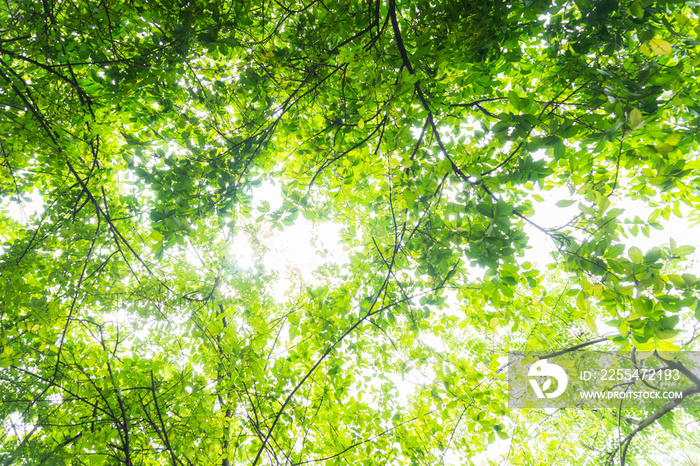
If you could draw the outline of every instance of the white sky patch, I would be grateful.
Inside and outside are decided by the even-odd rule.
[[[314,273],[318,268],[326,264],[334,263],[340,265],[350,262],[347,253],[340,244],[340,235],[341,225],[330,223],[314,224],[306,219],[298,218],[294,225],[287,227],[282,231],[265,240],[266,245],[269,249],[264,258],[264,265],[267,269],[278,273],[280,278],[275,286],[273,294],[277,300],[284,300],[284,295],[293,286],[295,275],[305,284],[315,285],[320,283]]]
[[[254,252],[247,234],[240,231],[233,239],[230,246],[230,251],[231,259],[237,268],[250,270],[254,268],[255,264]]]
[[[419,337],[420,341],[421,341],[429,347],[439,352],[443,352],[446,348],[443,339],[436,335],[428,332],[420,332]],[[448,313],[450,313],[448,309]]]
[[[680,208],[683,218],[679,218],[673,214],[666,220],[660,217],[656,220],[664,227],[659,230],[650,227],[648,238],[640,231],[636,237],[631,235],[627,238],[621,236],[621,242],[625,244],[627,250],[636,245],[644,254],[654,247],[668,245],[672,237],[678,246],[687,245],[696,247],[696,252],[688,261],[681,264],[685,273],[700,275],[700,263],[697,259],[697,254],[700,249],[700,237],[695,226],[685,219],[689,217],[689,208],[683,204]],[[568,188],[561,187],[548,191],[537,191],[545,200],[534,205],[534,215],[528,219],[544,228],[555,228],[564,225],[580,213],[578,201],[582,201],[587,204],[581,195],[569,194]],[[554,243],[547,235],[526,223],[525,230],[529,237],[530,249],[526,250],[524,260],[531,262],[534,268],[545,271],[546,265],[554,261],[550,252],[556,250]],[[655,208],[642,201],[626,198],[616,203],[611,203],[610,208],[620,208],[624,210],[619,219],[623,226],[625,219],[633,220],[637,216],[645,223]],[[597,333],[602,336],[617,334],[618,330],[604,323],[610,318],[596,318]],[[680,325],[678,329],[682,332],[675,342],[686,341],[692,332],[692,327]],[[563,199],[576,200],[577,202],[568,207],[557,207],[556,202]]]
[[[18,438],[21,438],[35,426],[33,424],[24,422],[22,418],[22,414],[19,412],[12,412],[6,419],[3,426],[5,435],[14,435]]]
[[[2,199],[2,203],[5,207],[9,217],[16,221],[25,225],[28,224],[28,219],[38,213],[43,213],[44,209],[44,204],[43,197],[37,192],[31,193],[23,193],[22,203],[18,203],[16,196]]]
[[[657,221],[664,227],[660,230],[650,228],[649,237],[644,236],[641,232],[635,237],[630,235],[628,239],[621,236],[621,242],[625,243],[628,249],[635,246],[645,252],[654,247],[662,246],[669,243],[670,238],[674,239],[678,246],[685,245],[695,246],[700,252],[700,236],[697,232],[697,228],[685,219],[672,215],[668,221],[660,217]],[[556,228],[564,225],[580,213],[578,206],[578,200],[587,204],[581,195],[570,195],[567,188],[562,187],[546,191],[536,191],[544,198],[544,202],[533,203],[534,215],[529,217],[531,221],[544,228]],[[556,249],[554,243],[547,235],[526,223],[525,230],[529,237],[529,245],[531,249],[526,250],[524,260],[531,262],[535,267],[540,269],[547,264],[553,262],[550,252]],[[637,215],[645,222],[654,209],[643,202],[625,198],[617,203],[611,203],[610,208],[620,208],[624,210],[619,218],[623,225],[625,219],[633,220]],[[700,274],[700,263],[692,259],[686,264],[690,273]],[[571,206],[562,208],[557,206],[555,202],[568,199],[577,201]],[[681,211],[687,218],[688,210],[687,206],[681,206]]]
[[[269,202],[271,211],[278,210],[281,206],[283,201],[280,188],[270,181],[264,181],[259,187],[254,190],[253,195],[253,207],[256,208],[265,202]]]
[[[344,250],[340,242],[342,226],[331,222],[313,223],[299,216],[292,226],[285,226],[282,231],[272,233],[262,240],[267,248],[263,261],[264,268],[278,274],[279,278],[273,285],[273,296],[280,302],[286,301],[285,296],[295,284],[301,283],[309,285],[317,285],[321,283],[314,272],[321,266],[332,263],[340,265],[349,263],[348,253]],[[274,182],[266,181],[254,191],[252,207],[256,209],[266,203],[269,211],[274,212],[282,206],[283,200],[281,189]],[[240,254],[245,255],[244,248],[240,248]],[[253,257],[252,250],[249,256],[252,262]]]

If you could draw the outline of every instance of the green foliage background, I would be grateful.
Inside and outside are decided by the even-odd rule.
[[[602,343],[607,350],[692,350],[699,311],[697,277],[683,271],[694,248],[672,242],[643,252],[634,242],[675,215],[697,223],[700,175],[697,147],[699,114],[698,2],[634,0],[521,1],[393,0],[331,2],[313,1],[6,1],[0,5],[0,194],[4,206],[0,211],[0,418],[5,420],[0,442],[2,465],[464,464],[489,462],[489,444],[505,445],[499,464],[580,464],[585,458],[620,463],[622,439],[636,428],[623,418],[649,416],[636,406],[621,406],[618,412],[510,411],[501,357],[509,350],[559,350],[597,339],[599,321],[619,329]],[[232,258],[231,241],[240,231],[259,238],[294,224],[300,215],[307,220],[340,224],[350,262],[318,269],[319,284],[296,286],[283,301],[275,297],[276,272],[264,268],[265,241],[254,242],[257,266],[242,270]],[[687,446],[684,423],[697,417],[697,401],[690,397],[631,441],[626,460],[640,464],[670,464],[658,455],[661,441],[682,452]],[[531,220],[547,191],[562,196],[557,206],[577,206],[578,212],[554,228]],[[529,231],[548,236],[555,260],[546,271],[522,260]],[[279,210],[253,201],[260,186],[279,186],[284,198]],[[622,207],[631,199],[651,207],[649,218],[626,218]],[[33,198],[41,201],[38,213],[20,218],[10,210]],[[409,396],[399,396],[401,378],[422,377]],[[422,342],[430,334],[443,340],[438,350]]]

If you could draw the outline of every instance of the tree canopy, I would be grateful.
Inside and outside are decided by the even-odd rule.
[[[637,241],[677,217],[695,224],[700,218],[698,3],[673,0],[488,0],[246,1],[164,0],[5,0],[0,7],[0,420],[0,465],[105,465],[502,464],[671,463],[670,458],[697,458],[697,394],[653,414],[628,402],[611,411],[509,409],[503,355],[510,351],[565,351],[585,347],[636,352],[691,350],[697,347],[700,280],[687,269],[695,249],[673,239],[643,250]],[[302,223],[338,226],[347,261],[326,261],[310,274],[288,274],[293,286],[280,293],[285,272],[269,266],[270,238]],[[550,245],[537,262],[525,258],[536,236]],[[248,242],[254,265],[242,267],[240,238]],[[700,379],[686,370],[688,394],[700,392]],[[633,204],[644,207],[644,218],[627,212]],[[279,206],[267,201],[264,193],[279,193]],[[551,211],[548,224],[534,218],[543,210]]]

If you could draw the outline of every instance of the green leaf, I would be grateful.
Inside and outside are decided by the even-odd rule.
[[[596,334],[597,332],[597,325],[594,318],[590,315],[585,315],[584,320],[586,324],[592,333]]]
[[[674,254],[678,256],[686,256],[694,253],[695,251],[695,247],[693,246],[687,245],[686,245],[676,248]]]
[[[647,264],[651,264],[659,260],[661,256],[661,250],[657,248],[654,248],[650,250],[644,255],[644,263]]]
[[[643,121],[643,117],[641,112],[639,109],[635,108],[630,111],[629,118],[629,124],[632,129],[634,129],[640,126]]]
[[[681,243],[695,244],[684,226],[699,218],[697,145],[700,108],[697,4],[688,1],[460,2],[441,0],[317,3],[284,2],[136,1],[10,1],[1,9],[0,68],[0,187],[0,348],[3,463],[14,464],[357,464],[438,464],[484,460],[490,442],[508,440],[508,464],[603,464],[615,457],[614,446],[634,428],[603,409],[575,412],[570,390],[555,399],[534,400],[537,409],[518,409],[513,380],[506,384],[503,355],[519,350],[561,355],[561,368],[574,369],[579,346],[629,366],[615,351],[638,348],[637,364],[663,366],[652,351],[697,350],[698,281],[691,270],[692,246],[659,245],[668,232]],[[628,464],[647,464],[664,444],[695,457],[682,417],[665,417],[669,430],[654,429],[654,443],[633,440],[626,457]],[[658,411],[668,400],[634,400],[620,419]],[[603,341],[597,339],[598,320],[618,329]],[[694,400],[686,399],[675,412],[692,411]],[[525,375],[522,393],[534,394]],[[647,221],[629,213],[650,211]],[[650,246],[634,241],[641,232]],[[543,426],[543,408],[552,414]]]
[[[635,0],[630,7],[630,13],[635,17],[639,19],[643,18],[644,16],[644,9],[640,1],[636,0]]]
[[[493,218],[493,213],[492,206],[487,204],[481,203],[476,205],[476,210],[481,214],[487,217],[492,218]]]
[[[640,249],[635,246],[632,246],[628,251],[629,258],[635,263],[642,263],[644,259],[644,257]]]
[[[517,93],[516,92],[511,90],[508,94],[508,98],[511,104],[518,110],[520,110],[521,104],[521,100]]]

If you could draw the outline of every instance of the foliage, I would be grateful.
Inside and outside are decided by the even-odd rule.
[[[0,120],[1,180],[0,389],[5,432],[0,438],[1,464],[147,465],[242,464],[418,464],[486,462],[493,442],[511,450],[500,459],[511,464],[573,464],[592,454],[602,461],[621,461],[620,438],[635,430],[620,419],[648,415],[629,405],[616,412],[514,412],[508,408],[501,357],[509,350],[560,350],[600,338],[603,321],[615,330],[604,348],[669,351],[694,348],[700,281],[683,267],[694,248],[671,241],[643,252],[634,241],[675,216],[698,222],[700,175],[697,147],[700,106],[697,4],[669,0],[481,1],[436,0],[227,2],[136,0],[125,2],[7,0],[0,8]],[[302,280],[282,299],[278,273],[266,266],[266,237],[302,221],[340,224],[348,262],[320,267],[314,281]],[[627,460],[654,463],[655,439],[677,438],[685,420],[697,415],[697,401],[691,398],[630,442]],[[533,264],[522,258],[534,235],[548,237],[555,261]],[[256,266],[239,267],[232,244],[242,236],[251,237]],[[533,219],[539,209],[562,209],[558,226],[542,225]],[[648,219],[627,215],[624,209],[631,199],[650,207]],[[277,186],[284,197],[278,208],[256,198]],[[20,207],[33,200],[41,206],[34,214]]]

